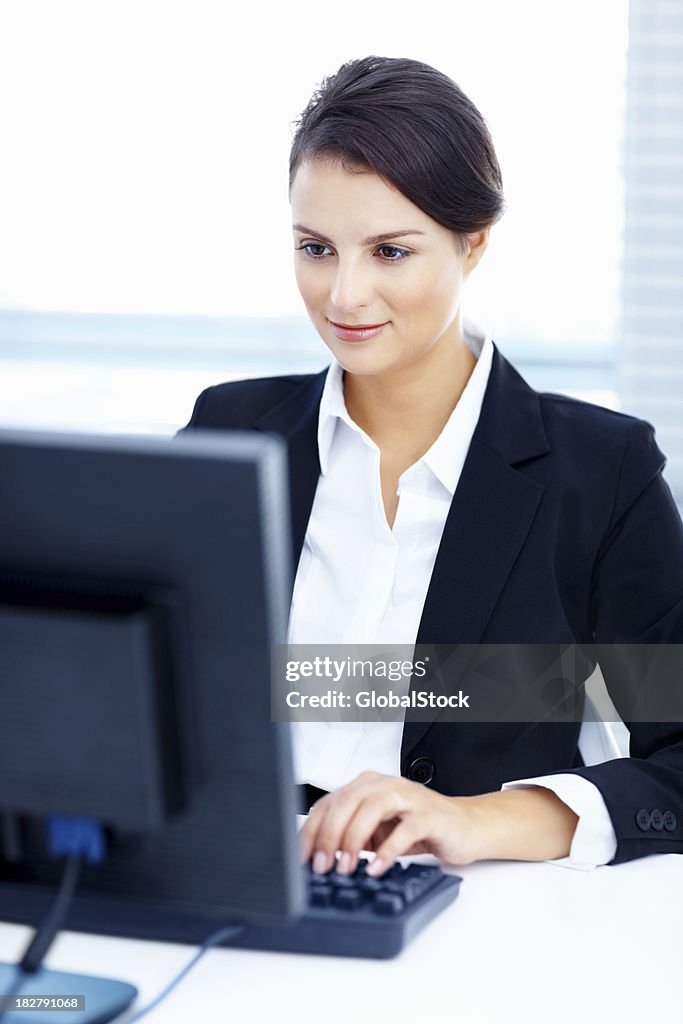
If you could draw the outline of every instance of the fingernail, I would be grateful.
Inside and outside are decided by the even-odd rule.
[[[351,871],[352,858],[350,852],[343,852],[340,857],[337,863],[336,868],[337,873],[342,874],[347,874]]]
[[[317,851],[313,857],[313,873],[322,874],[326,872],[328,868],[328,856],[322,851]]]
[[[373,876],[381,874],[386,868],[386,862],[380,858],[375,857],[371,863],[367,866],[366,873]]]

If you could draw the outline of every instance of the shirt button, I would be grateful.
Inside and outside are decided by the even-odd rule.
[[[653,809],[650,814],[650,820],[652,828],[658,831],[661,831],[663,827],[663,816],[662,812],[658,809]]]
[[[649,830],[651,826],[650,815],[646,809],[640,809],[636,816],[636,822],[639,828],[643,831]]]
[[[435,764],[431,759],[424,757],[420,757],[413,761],[409,767],[408,772],[408,778],[411,780],[421,784],[427,784],[433,779],[435,772]]]
[[[675,830],[677,826],[677,819],[675,814],[672,811],[668,810],[663,813],[663,825],[666,830],[671,832]]]

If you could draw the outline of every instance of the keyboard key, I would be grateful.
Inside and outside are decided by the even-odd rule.
[[[381,891],[392,893],[396,893],[402,896],[405,888],[405,884],[402,880],[383,877],[380,879],[381,885]]]
[[[356,878],[365,876],[369,862],[368,858],[359,858],[358,863],[353,873],[352,877],[356,877]]]
[[[331,906],[334,892],[332,886],[321,886],[319,885],[311,888],[309,899],[312,906]]]
[[[404,885],[403,895],[408,905],[421,897],[431,886],[430,880],[417,878],[409,878]]]
[[[342,888],[335,891],[333,899],[334,905],[343,909],[352,910],[360,907],[363,903],[363,897],[360,891],[355,888]]]
[[[356,880],[357,887],[363,892],[369,894],[382,891],[384,887],[382,880],[370,877],[361,877]]]
[[[432,878],[440,878],[442,874],[440,867],[421,864],[413,863],[406,866],[405,873],[405,877]]]
[[[371,905],[373,910],[380,915],[393,916],[400,914],[404,907],[404,901],[401,895],[394,893],[380,892],[375,897]]]
[[[357,880],[351,876],[339,875],[335,874],[328,879],[335,888],[335,889],[354,888],[357,884]]]

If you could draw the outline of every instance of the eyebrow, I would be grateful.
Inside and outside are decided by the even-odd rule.
[[[377,235],[366,238],[363,243],[365,245],[375,245],[380,244],[389,240],[412,235],[424,235],[424,232],[414,229],[406,229]],[[329,238],[318,232],[299,224],[294,224],[292,229],[303,234],[308,234],[313,236],[330,245],[334,244]]]

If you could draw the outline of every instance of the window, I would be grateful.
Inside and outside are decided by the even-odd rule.
[[[664,314],[642,308],[642,260],[649,260],[655,221],[667,233],[656,260],[663,273],[651,298],[680,277],[669,255],[681,247],[680,217],[672,222],[669,203],[681,198],[674,137],[681,104],[680,52],[670,49],[676,3],[633,3],[630,30],[644,36],[627,76],[628,6],[625,0],[578,0],[567,6],[528,0],[471,3],[344,3],[331,30],[322,27],[319,4],[241,8],[237,27],[226,3],[98,5],[76,0],[58,5],[32,0],[3,11],[0,39],[1,128],[4,154],[0,200],[0,357],[6,384],[1,422],[170,432],[188,419],[193,398],[204,385],[229,377],[319,369],[327,355],[305,317],[293,282],[286,172],[291,125],[317,83],[347,59],[372,52],[425,60],[453,76],[489,121],[503,171],[509,208],[468,288],[464,312],[486,325],[500,346],[535,386],[574,393],[614,406],[633,412],[638,402],[630,381],[643,378],[634,340],[620,372],[620,337],[636,339],[638,316],[663,324]],[[656,196],[641,207],[645,166],[660,142],[664,153]],[[660,44],[670,56],[669,92],[642,89],[660,61]],[[676,345],[674,333],[662,333],[660,382]],[[661,102],[669,113],[656,123],[650,114]],[[634,164],[630,156],[645,145],[648,155]],[[622,248],[626,240],[626,255],[622,313]],[[653,20],[637,11],[669,10]],[[660,408],[649,415],[660,426]]]

